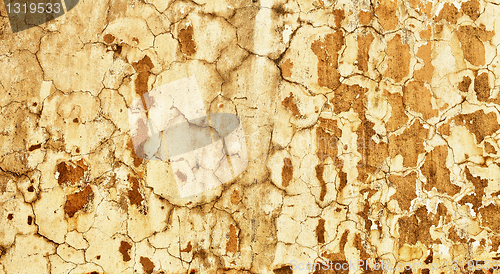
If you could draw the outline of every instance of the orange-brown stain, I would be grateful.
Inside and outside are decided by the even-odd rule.
[[[391,107],[391,115],[386,125],[386,129],[391,132],[396,130],[402,126],[402,125],[406,124],[409,119],[405,112],[405,108],[403,100],[403,96],[398,93],[390,93],[386,90],[384,93],[388,99],[389,103]]]
[[[290,59],[287,59],[282,65],[282,73],[283,77],[291,77],[292,73],[293,63]]]
[[[457,36],[460,42],[464,57],[468,61],[473,65],[478,66],[485,65],[485,50],[483,42],[489,41],[495,33],[492,31],[487,31],[484,25],[481,24],[479,27],[469,26],[464,25],[460,26],[457,32]]]
[[[405,77],[409,74],[411,54],[410,53],[410,45],[401,43],[401,37],[398,33],[387,43],[388,66],[384,74],[385,77],[389,77],[393,79],[397,82],[399,82]]]
[[[417,57],[422,59],[424,62],[424,66],[420,69],[416,71],[415,72],[414,76],[415,80],[420,81],[425,81],[429,83],[431,82],[433,73],[434,71],[434,67],[431,62],[432,45],[429,41],[427,44],[420,46],[417,55]]]
[[[469,239],[460,237],[456,231],[455,225],[454,225],[450,227],[448,231],[448,239],[455,243],[467,243]],[[482,271],[481,272],[482,274]]]
[[[445,123],[444,123],[438,127],[438,132],[443,135],[449,136],[450,134],[450,124],[451,123],[447,122]]]
[[[293,179],[293,168],[291,159],[286,157],[285,159],[284,157],[284,162],[282,170],[282,186],[285,187],[289,186],[290,181]]]
[[[417,176],[416,172],[412,172],[404,176],[394,175],[389,175],[389,181],[394,184],[396,189],[396,193],[391,196],[398,202],[399,206],[402,210],[408,211],[411,205],[411,201],[417,197],[416,192],[416,186]]]
[[[321,218],[320,218],[318,222],[318,224],[315,231],[316,235],[317,241],[319,244],[324,244],[325,242],[325,220]]]
[[[495,113],[491,112],[486,114],[483,110],[479,110],[469,114],[460,114],[454,117],[455,124],[465,126],[475,137],[478,144],[482,142],[486,137],[491,135],[497,131],[500,127],[497,121],[497,117]]]
[[[471,1],[463,2],[461,5],[461,9],[463,13],[467,15],[474,21],[479,17],[480,13],[480,5],[478,0],[469,0]]]
[[[434,18],[434,22],[438,22],[442,19],[446,20],[449,23],[455,24],[457,23],[457,19],[461,16],[461,13],[452,3],[446,2],[443,6],[438,16]]]
[[[110,34],[106,34],[106,36],[105,34],[103,38],[105,42],[105,43],[109,44],[113,42],[115,38],[114,36]]]
[[[485,195],[485,191],[484,190],[488,185],[488,180],[486,179],[482,179],[471,174],[469,167],[465,167],[465,176],[467,180],[468,181],[472,183],[474,187],[474,193],[472,193],[468,195],[463,197],[459,202],[460,204],[464,205],[468,203],[472,204],[472,209],[476,212],[482,205],[482,199]]]
[[[490,204],[490,205],[484,207],[478,210],[480,211],[482,217],[481,224],[483,226],[489,227],[494,233],[496,233],[500,232],[500,214],[497,213],[500,211],[500,207],[494,204]]]
[[[429,130],[424,128],[420,120],[416,119],[411,126],[405,129],[401,135],[391,135],[389,138],[389,152],[391,157],[394,157],[400,154],[403,156],[403,165],[406,167],[413,167],[417,165],[418,155],[425,152],[425,149],[423,143],[427,137]]]
[[[142,201],[143,201],[143,198],[140,192],[139,191],[139,182],[137,178],[133,176],[128,175],[128,180],[131,182],[132,186],[130,190],[128,192],[128,196],[131,205],[135,205],[140,206]]]
[[[398,220],[399,228],[399,247],[402,247],[404,243],[411,245],[415,245],[418,241],[429,247],[432,243],[441,243],[440,239],[433,240],[430,234],[429,230],[433,225],[437,226],[439,222],[441,216],[447,216],[447,209],[441,202],[438,206],[436,214],[428,213],[426,206],[422,206],[416,210],[414,214],[410,216],[406,216],[402,217]]]
[[[191,241],[189,241],[186,247],[187,248],[185,248],[179,251],[184,252],[191,252],[192,250],[192,246]]]
[[[494,146],[487,142],[485,142],[484,145],[484,150],[486,153],[493,154],[497,154],[497,152]]]
[[[333,12],[335,24],[337,28],[340,28],[341,26],[342,21],[345,19],[345,14],[343,9],[334,9]]]
[[[372,13],[369,11],[360,11],[359,14],[359,23],[362,25],[368,25],[371,21],[372,17]]]
[[[397,3],[396,1],[386,0],[382,0],[375,10],[375,13],[379,21],[379,22],[385,30],[390,30],[394,29],[397,25],[398,24],[397,9]]]
[[[190,25],[187,27],[179,30],[179,34],[178,35],[181,45],[181,51],[186,54],[188,55],[192,55],[197,52],[196,51],[196,44],[194,40],[193,39],[193,27]]]
[[[292,114],[296,116],[300,116],[301,115],[299,110],[295,102],[295,99],[292,93],[290,92],[289,96],[288,96],[282,101],[282,105],[291,110],[292,112]]]
[[[231,195],[231,200],[230,198],[231,203],[235,205],[239,203],[240,199],[239,195],[239,191],[236,189],[234,189]]]
[[[365,36],[359,35],[358,34],[357,41],[358,45],[357,62],[357,66],[359,70],[366,72],[368,71],[369,52],[370,46],[374,39],[374,37],[371,33]]]
[[[340,85],[340,74],[337,70],[338,66],[338,60],[339,52],[344,44],[344,33],[340,30],[336,30],[334,33],[326,35],[324,41],[317,40],[312,43],[311,46],[312,51],[314,52],[318,59],[318,84],[323,87],[326,87],[332,90],[337,89]]]
[[[438,110],[433,109],[431,102],[432,95],[430,90],[425,86],[423,82],[417,81],[410,81],[404,86],[403,91],[404,104],[408,106],[412,110],[422,114],[424,119],[427,120],[438,115]]]
[[[142,266],[145,273],[149,274],[153,273],[154,268],[155,266],[153,262],[148,258],[146,257],[142,257],[141,255],[140,260],[140,262]]]
[[[452,196],[460,192],[460,188],[456,185],[451,183],[450,174],[450,170],[446,166],[446,159],[448,155],[448,146],[444,145],[440,145],[433,148],[433,150],[426,155],[424,163],[420,169],[421,169],[422,174],[426,177],[427,181],[424,185],[424,190],[430,191],[434,188],[441,193],[445,193]]]
[[[65,213],[71,218],[75,215],[75,213],[82,209],[85,205],[93,200],[94,194],[90,186],[91,185],[86,185],[86,186],[83,190],[67,196],[64,208]]]
[[[423,39],[429,40],[431,38],[432,34],[432,27],[429,23],[429,25],[427,25],[427,27],[419,32],[420,38]]]
[[[119,251],[122,255],[122,258],[124,262],[130,261],[131,259],[129,252],[132,247],[132,245],[125,241],[121,241],[119,249]]]
[[[58,182],[59,185],[65,185],[63,184],[73,185],[83,179],[84,173],[89,169],[82,158],[75,163],[73,161],[63,162],[59,163],[56,168],[57,172],[59,173]]]
[[[236,227],[232,224],[231,224],[229,228],[229,239],[226,245],[226,253],[229,252],[236,253],[238,249],[238,239]]]
[[[320,198],[319,196],[320,201],[324,201],[324,198],[326,194],[327,190],[326,182],[324,180],[323,175],[324,167],[323,163],[319,163],[321,164],[316,165],[315,170],[317,179],[318,179],[321,188],[320,193]]]
[[[460,91],[465,93],[469,91],[469,88],[472,82],[472,79],[468,76],[464,76],[462,81],[458,84],[458,88]]]

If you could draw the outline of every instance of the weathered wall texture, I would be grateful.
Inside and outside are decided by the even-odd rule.
[[[292,261],[300,263],[356,261],[421,262],[424,269],[412,273],[428,273],[429,264],[438,261],[466,260],[485,261],[497,258],[500,241],[500,56],[500,0],[437,1],[415,0],[335,0],[105,0],[99,1],[81,0],[76,7],[50,22],[13,34],[4,5],[0,10],[0,273],[313,273],[309,270],[292,270]],[[195,75],[207,111],[236,114],[240,117],[245,135],[249,164],[244,172],[226,184],[193,197],[180,197],[169,162],[143,160],[134,152],[128,118],[128,106],[153,88]],[[441,268],[430,273],[455,272],[440,263]],[[314,273],[336,273],[332,269]]]

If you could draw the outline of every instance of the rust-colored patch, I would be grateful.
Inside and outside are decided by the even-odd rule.
[[[468,76],[464,76],[462,81],[458,84],[458,89],[462,92],[468,92],[469,90],[469,88],[472,82],[471,78]]]
[[[369,258],[370,257],[363,246],[362,241],[362,239],[359,233],[356,233],[355,235],[353,245],[354,243],[354,247],[360,251],[360,259],[365,260]],[[365,265],[365,270],[367,269]]]
[[[346,173],[341,170],[339,170],[338,173],[339,180],[338,189],[339,192],[343,190],[343,189],[347,184],[347,173]]]
[[[368,202],[369,201],[364,201],[363,210],[360,211],[356,214],[359,215],[364,221],[364,228],[366,231],[370,231],[371,229],[372,222],[369,218],[370,206]]]
[[[187,248],[185,248],[179,251],[184,252],[191,252],[192,250],[192,246],[191,241],[189,241],[186,247]]]
[[[333,12],[335,23],[336,27],[338,28],[342,27],[341,26],[342,21],[345,19],[345,14],[343,9],[334,9]]]
[[[103,38],[105,42],[105,43],[109,44],[113,42],[115,39],[115,37],[114,36],[110,34],[106,34],[106,36],[105,34]]]
[[[369,11],[360,11],[359,14],[359,23],[362,25],[368,25],[371,21],[372,17],[372,13]]]
[[[433,109],[431,102],[432,95],[430,90],[425,86],[423,82],[417,81],[410,81],[404,86],[403,91],[404,104],[409,106],[411,110],[418,112],[422,114],[424,119],[427,120],[438,115],[438,110]]]
[[[145,273],[149,274],[153,273],[154,268],[155,266],[153,262],[148,258],[146,257],[142,257],[141,255],[140,260],[140,262],[142,266]]]
[[[293,274],[293,271],[291,266],[283,266],[283,267],[276,269],[273,270],[273,273],[278,274]]]
[[[32,216],[28,216],[27,220],[27,224],[30,225],[32,225],[33,221],[33,217]]]
[[[148,80],[150,75],[150,71],[154,66],[149,56],[145,55],[140,61],[134,62],[133,61],[132,65],[136,71],[137,75],[137,77],[134,83],[135,83],[135,92],[139,95],[140,95],[143,102],[143,105],[146,106],[147,105],[145,101],[144,94],[148,92]]]
[[[479,8],[480,10],[480,5],[478,0],[470,0],[466,2],[463,2],[461,5],[461,11],[465,14],[467,15],[474,21],[479,17],[480,13]]]
[[[419,32],[420,38],[428,40],[431,38],[432,34],[432,27],[431,25],[427,25],[427,27]]]
[[[128,175],[128,180],[132,183],[132,187],[128,192],[128,196],[131,205],[135,205],[140,206],[142,201],[143,201],[143,198],[140,192],[139,191],[139,182],[136,177],[135,177]]]
[[[388,178],[390,182],[394,183],[396,187],[396,193],[391,196],[398,202],[400,208],[407,211],[410,209],[411,203],[413,199],[417,198],[416,191],[416,185],[417,175],[414,171],[404,176],[392,175]]]
[[[479,27],[469,26],[471,25],[462,25],[456,33],[460,42],[464,57],[468,61],[473,65],[478,66],[485,65],[485,50],[483,42],[490,40],[494,33],[493,31],[486,31],[485,26],[481,24]]]
[[[424,190],[430,191],[434,187],[441,193],[446,193],[452,196],[460,192],[460,187],[457,186],[451,183],[450,176],[450,170],[446,166],[446,159],[448,155],[448,147],[445,145],[436,146],[426,157],[425,161],[421,169],[422,174],[427,178],[427,182],[424,186]]]
[[[451,3],[446,2],[443,6],[438,16],[434,18],[434,21],[437,22],[443,19],[450,23],[455,24],[457,23],[457,19],[461,16],[461,12],[459,12],[457,8]]]
[[[500,211],[500,207],[494,204],[490,204],[490,205],[484,207],[479,210],[481,214],[481,225],[484,226],[489,227],[492,231],[496,233],[500,232],[500,214],[497,213]]]
[[[406,167],[413,167],[417,165],[418,155],[425,152],[423,142],[427,137],[429,130],[424,128],[420,120],[416,119],[409,128],[406,128],[402,134],[398,136],[392,134],[389,138],[389,153],[392,158],[399,154],[403,155],[403,165]]]
[[[287,187],[292,179],[293,179],[293,169],[292,162],[290,158],[284,158],[284,162],[282,170],[282,183],[283,187]]]
[[[324,244],[325,242],[325,220],[321,218],[320,218],[318,222],[318,224],[315,231],[316,235],[317,241],[319,244]]]
[[[290,92],[289,96],[285,98],[282,102],[282,105],[291,110],[293,115],[298,116],[300,116],[301,115],[299,110],[295,102],[293,94]]]
[[[7,215],[7,219],[10,220],[12,220],[14,216],[11,212],[10,214]]]
[[[337,70],[338,66],[338,53],[341,49],[344,44],[344,33],[340,30],[336,30],[334,33],[326,35],[324,41],[317,40],[312,43],[311,46],[312,51],[314,52],[318,59],[318,84],[323,87],[326,87],[332,90],[337,89],[340,85],[340,74]]]
[[[357,67],[362,71],[368,72],[369,50],[370,46],[374,39],[374,37],[371,33],[365,36],[359,35],[357,37],[358,46],[357,61]]]
[[[85,205],[93,200],[94,194],[89,184],[81,191],[77,192],[73,194],[69,194],[67,197],[64,208],[65,213],[71,218],[75,215],[75,213],[82,209]]]
[[[132,247],[132,245],[125,241],[121,241],[120,248],[119,246],[119,251],[122,255],[122,258],[124,262],[130,261],[131,259],[129,252]]]
[[[486,153],[493,154],[497,154],[497,152],[494,146],[487,142],[485,142],[484,145],[484,150]]]
[[[229,228],[229,239],[226,245],[226,255],[228,251],[229,252],[236,253],[238,249],[238,237],[236,228],[232,223]]]
[[[283,77],[291,77],[292,73],[293,63],[290,59],[287,59],[282,65],[282,73]]]
[[[424,62],[424,66],[419,70],[414,72],[414,78],[418,81],[425,81],[429,83],[431,82],[433,73],[434,71],[434,67],[431,62],[431,59],[432,47],[430,42],[429,42],[425,45],[420,46],[417,55],[417,57],[421,58]]]
[[[361,162],[358,162],[358,180],[364,182],[368,179],[368,175],[376,172],[380,167],[389,154],[388,148],[388,144],[383,142],[376,143],[372,138],[375,135],[374,124],[363,116],[362,115],[362,120],[356,131],[358,136],[357,141],[357,149],[361,154],[362,157]]]
[[[397,82],[399,82],[405,77],[409,74],[411,54],[410,53],[410,45],[401,43],[401,36],[397,33],[387,44],[388,66],[384,74],[385,77],[389,77],[393,79]]]
[[[498,123],[496,113],[492,112],[485,114],[483,110],[479,110],[469,114],[462,114],[458,115],[453,119],[457,125],[461,125],[467,127],[468,131],[475,135],[478,144],[482,142],[484,138],[491,135],[497,131],[500,127]]]
[[[489,74],[488,75],[487,71],[476,76],[474,82],[474,90],[476,94],[477,100],[485,102],[492,101],[490,100],[489,99],[490,95]]]
[[[232,204],[236,205],[238,204],[240,200],[239,195],[239,191],[236,189],[234,189],[231,195],[231,199],[230,200]]]
[[[320,184],[321,189],[320,194],[320,201],[323,201],[327,191],[327,187],[323,177],[324,165],[321,163],[315,167],[316,176]]]
[[[438,206],[436,214],[428,213],[426,208],[424,205],[416,210],[414,215],[401,217],[398,221],[399,227],[399,247],[402,247],[404,243],[411,245],[415,245],[418,241],[429,247],[432,243],[440,243],[440,239],[433,240],[431,236],[429,231],[431,226],[435,225],[437,226],[439,222],[440,216],[446,216],[447,210],[445,206],[441,202]]]
[[[488,180],[486,179],[482,179],[471,174],[471,173],[468,167],[465,167],[465,173],[466,179],[474,185],[474,193],[472,193],[464,197],[458,202],[463,205],[467,203],[473,204],[472,205],[472,209],[476,212],[482,205],[482,199],[485,195],[485,191],[484,190],[488,185]]]
[[[340,128],[338,128],[336,121],[324,119],[325,120],[320,120],[320,123],[316,130],[317,146],[317,156],[319,159],[321,165],[329,156],[336,163],[338,155],[338,150],[337,145],[342,132]]]
[[[390,93],[387,91],[385,91],[385,95],[387,96],[389,103],[391,107],[391,115],[386,125],[386,129],[391,132],[396,130],[402,126],[402,125],[406,124],[409,119],[405,112],[405,108],[403,100],[403,96],[398,93]]]
[[[131,155],[133,159],[133,163],[135,167],[139,167],[141,163],[142,165],[143,159],[139,157],[138,156],[137,154],[145,156],[143,150],[139,151],[135,151],[133,144],[132,139],[130,138],[127,143],[127,149],[132,152]],[[138,125],[143,127],[141,128],[139,128],[138,131],[140,133],[142,132],[147,133],[147,128],[145,124],[142,123]]]
[[[440,127],[439,125],[438,131],[440,134],[448,136],[450,135],[450,124],[449,122],[445,122],[447,123],[443,123]]]
[[[83,179],[84,173],[89,169],[82,158],[75,163],[73,161],[63,162],[58,164],[56,169],[59,174],[58,180],[58,184],[62,186],[63,184],[73,185]]]
[[[35,150],[41,148],[41,144],[36,144],[38,145],[33,145],[28,148],[28,152],[29,150],[30,152]]]
[[[426,13],[427,17],[429,17],[431,12],[432,6],[432,2],[430,2],[419,0],[409,0],[409,2],[410,6],[416,10],[419,14],[422,14],[422,11]]]
[[[394,29],[397,25],[398,23],[397,8],[397,3],[396,1],[386,0],[382,0],[375,10],[375,13],[379,21],[379,22],[385,30],[390,30]]]
[[[334,97],[330,101],[333,105],[335,114],[338,114],[342,112],[348,112],[352,107],[354,111],[360,115],[360,117],[364,117],[365,109],[364,105],[365,101],[365,94],[367,89],[362,87],[358,85],[348,85],[342,84],[334,93]]]
[[[187,55],[191,55],[195,53],[196,51],[196,44],[194,40],[193,39],[193,28],[190,24],[187,28],[181,29],[180,28],[178,36],[181,44],[181,51]]]

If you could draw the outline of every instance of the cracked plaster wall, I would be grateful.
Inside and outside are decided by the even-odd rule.
[[[307,0],[144,0],[81,0],[76,7],[57,19],[21,32],[11,33],[6,8],[0,4],[0,273],[313,273],[307,270],[292,270],[291,260],[306,263],[357,260],[424,263],[424,269],[412,271],[429,273],[429,264],[436,261],[499,259],[500,231],[500,139],[499,135],[500,35],[500,2],[493,0],[442,1],[410,0],[351,1]],[[126,110],[132,102],[154,88],[194,74],[207,111],[238,114],[244,130],[249,162],[246,170],[232,181],[193,197],[181,198],[168,161],[146,161],[134,154]],[[430,273],[454,272],[441,268]],[[382,272],[362,268],[361,272]],[[314,273],[335,273],[331,270]]]

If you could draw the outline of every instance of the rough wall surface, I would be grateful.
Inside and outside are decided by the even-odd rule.
[[[99,0],[81,0],[73,9],[49,22],[18,32],[11,32],[6,5],[0,5],[0,273],[352,273],[494,273],[500,242],[500,56],[500,1],[352,0]],[[230,182],[192,197],[180,197],[169,161],[145,161],[134,152],[127,110],[133,101],[155,88],[189,76],[195,76],[206,108],[210,113],[233,113],[241,119],[248,153],[247,169]],[[367,263],[422,263],[420,269],[373,269]],[[335,270],[325,266],[360,260],[364,266],[358,269]],[[452,268],[453,260],[480,265],[477,269]],[[305,266],[318,262],[322,269],[310,270]]]

